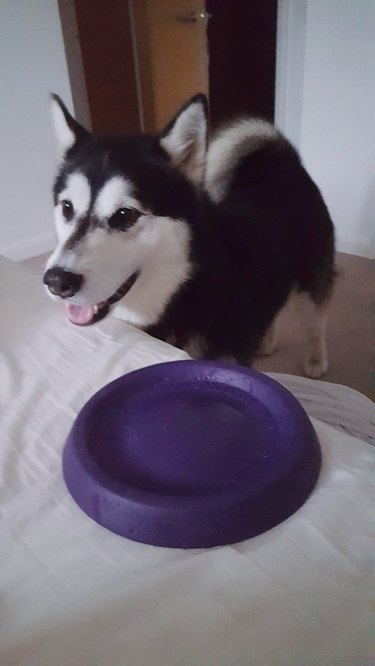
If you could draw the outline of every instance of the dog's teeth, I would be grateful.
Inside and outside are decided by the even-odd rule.
[[[98,305],[96,303],[93,307],[93,313],[96,314],[98,313],[99,309]]]

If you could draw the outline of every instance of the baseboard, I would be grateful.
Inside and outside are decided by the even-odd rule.
[[[56,244],[56,236],[52,230],[51,232],[40,235],[36,237],[30,238],[14,243],[6,245],[0,245],[0,254],[14,261],[21,261],[47,252],[53,249]]]
[[[366,258],[375,259],[375,246],[370,243],[359,242],[348,239],[338,237],[336,245],[338,251]]]

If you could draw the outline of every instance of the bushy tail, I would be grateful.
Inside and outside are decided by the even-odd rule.
[[[244,118],[236,121],[232,124],[221,129],[209,144],[205,180],[205,187],[211,199],[217,203],[221,201],[228,192],[234,171],[242,158],[260,150],[271,142],[285,141],[282,136],[272,124],[260,119]]]

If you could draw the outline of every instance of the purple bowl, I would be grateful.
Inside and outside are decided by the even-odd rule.
[[[314,487],[320,470],[321,454],[317,437],[309,419],[298,401],[278,383],[264,375],[235,365],[202,361],[178,361],[151,366],[128,374],[107,385],[91,398],[78,415],[66,443],[63,458],[63,471],[66,484],[74,500],[93,519],[115,533],[143,543],[176,548],[201,548],[233,543],[258,535],[280,523],[296,511],[305,501]]]

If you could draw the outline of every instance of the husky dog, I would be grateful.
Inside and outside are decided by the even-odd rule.
[[[274,319],[294,289],[301,293],[305,311],[308,348],[304,369],[309,377],[320,377],[328,368],[325,338],[326,312],[334,281],[334,232],[332,222],[319,190],[305,170],[296,151],[274,126],[262,120],[243,118],[224,128],[208,143],[207,104],[204,95],[196,95],[183,107],[160,134],[113,138],[100,138],[92,135],[73,119],[57,95],[52,100],[54,124],[60,151],[60,165],[54,188],[55,218],[59,242],[47,264],[44,281],[50,295],[65,302],[68,319],[74,324],[87,325],[98,321],[109,313],[185,349],[194,356],[212,359],[231,358],[242,364],[250,364],[257,353],[271,353],[275,348]]]

